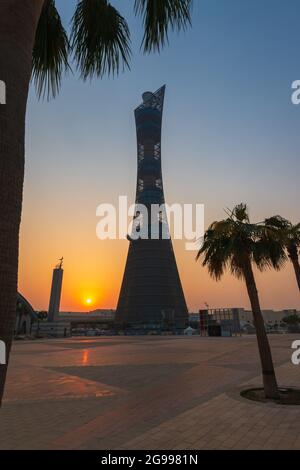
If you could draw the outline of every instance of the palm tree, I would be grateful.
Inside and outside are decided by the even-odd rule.
[[[293,265],[298,286],[300,291],[300,268],[298,256],[299,252],[300,242],[300,223],[294,225],[288,220],[278,215],[272,217],[265,220],[265,224],[270,227],[274,228],[277,232],[278,236],[283,242],[287,251],[289,257]]]
[[[31,76],[36,87],[38,96],[55,97],[59,90],[63,74],[69,70],[69,56],[84,80],[94,77],[116,74],[129,67],[130,55],[130,32],[126,21],[116,9],[106,0],[81,0],[77,2],[73,17],[70,38],[63,26],[54,0],[0,0],[0,78],[6,85],[6,105],[0,104],[0,215],[1,219],[0,242],[0,340],[5,340],[8,360],[14,326],[17,285],[19,230],[21,216],[24,169],[25,118],[28,92]],[[144,36],[142,42],[144,52],[158,51],[168,40],[169,30],[179,31],[189,26],[192,0],[135,0],[133,5],[136,15],[142,18],[144,29]],[[0,365],[0,404],[3,394],[7,366]]]
[[[273,229],[260,224],[250,223],[246,204],[238,204],[225,220],[213,222],[205,233],[203,244],[197,255],[197,259],[203,255],[203,266],[207,266],[210,274],[215,279],[219,281],[227,268],[236,277],[245,281],[252,309],[257,338],[259,353],[261,362],[264,390],[266,398],[278,399],[279,395],[272,357],[261,310],[257,288],[253,270],[253,263],[262,271],[270,267],[280,269],[286,258],[284,248],[275,235]]]

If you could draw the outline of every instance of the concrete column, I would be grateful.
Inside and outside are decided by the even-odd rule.
[[[63,275],[63,269],[60,267],[56,267],[53,271],[52,283],[51,290],[49,306],[48,315],[48,322],[52,322],[57,321],[59,312],[62,285]]]

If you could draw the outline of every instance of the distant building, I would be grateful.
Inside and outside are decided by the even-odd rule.
[[[112,327],[114,323],[115,315],[115,310],[111,309],[97,309],[97,310],[86,312],[60,312],[58,319],[60,321],[67,321],[71,323],[72,328],[79,327],[95,327],[97,326],[102,327],[106,326],[108,327]]]
[[[61,292],[62,288],[63,272],[62,266],[63,262],[63,258],[61,258],[59,264],[54,268],[53,273],[52,281],[50,298],[48,314],[48,322],[53,322],[57,320],[58,315],[60,307]]]
[[[192,323],[199,324],[200,320],[200,316],[199,312],[195,313],[191,312],[190,314],[189,312],[189,324],[191,325]]]
[[[237,308],[220,308],[218,309],[207,309],[199,311],[199,327],[201,335],[216,336],[230,336],[240,334],[241,331],[240,318],[239,314],[241,309]]]
[[[251,310],[247,310],[243,308],[222,308],[218,309],[212,309],[200,310],[199,313],[191,313],[189,316],[189,324],[194,327],[198,324],[198,328],[202,334],[209,334],[209,330],[225,335],[231,334],[235,334],[241,331],[254,331],[253,315]],[[300,318],[300,312],[295,309],[287,309],[276,311],[269,309],[264,309],[262,313],[265,325],[267,329],[281,326],[285,317],[297,314]]]
[[[53,322],[41,321],[36,321],[32,326],[32,335],[37,337],[58,338],[68,337],[71,336],[71,323],[66,321],[57,321]]]
[[[71,323],[68,321],[60,321],[59,316],[61,293],[62,289],[63,271],[62,267],[63,263],[63,258],[61,258],[58,265],[54,268],[53,272],[51,289],[47,321],[38,319],[38,321],[32,325],[32,334],[38,337],[66,337],[71,336]]]
[[[270,327],[279,326],[286,317],[296,314],[300,316],[300,312],[295,309],[287,309],[276,311],[269,309],[263,309],[262,313],[265,325]],[[242,326],[248,324],[253,325],[253,315],[251,310],[240,309],[240,319]]]
[[[37,320],[37,315],[30,303],[19,293],[17,294],[16,317],[14,332],[15,336],[22,335],[30,336],[31,332],[32,323]]]

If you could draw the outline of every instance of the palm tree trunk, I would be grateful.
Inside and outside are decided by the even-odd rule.
[[[296,278],[299,290],[300,290],[300,268],[298,256],[298,250],[296,246],[294,244],[293,246],[288,248],[288,253],[294,268]]]
[[[19,229],[21,214],[24,168],[25,115],[31,71],[32,53],[36,28],[44,0],[1,0],[0,5],[0,79],[6,84],[6,104],[0,104],[0,247],[0,340],[4,341],[6,346],[6,365],[0,365],[0,405],[2,400],[16,312]]]
[[[248,293],[252,309],[254,321],[254,325],[256,329],[256,333],[261,363],[264,389],[266,398],[275,399],[279,399],[279,393],[272,357],[271,351],[267,335],[265,329],[264,322],[261,310],[256,284],[250,259],[245,262],[244,274]]]

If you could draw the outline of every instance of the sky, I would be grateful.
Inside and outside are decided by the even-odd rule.
[[[291,103],[291,83],[300,78],[299,44],[300,40],[300,5],[298,0],[194,0],[193,27],[184,33],[170,35],[170,44],[159,54],[144,55],[139,48],[143,33],[140,19],[133,15],[133,1],[111,0],[113,4],[127,20],[131,31],[133,53],[130,70],[115,77],[83,83],[76,71],[64,79],[59,96],[51,102],[38,101],[33,86],[30,91],[27,114],[26,143],[26,164],[20,249],[19,289],[38,310],[48,308],[52,270],[60,257],[64,256],[64,276],[61,311],[85,311],[94,308],[116,308],[128,247],[128,241],[100,240],[96,237],[96,208],[101,203],[116,204],[120,195],[127,195],[130,202],[134,202],[136,178],[136,137],[133,111],[141,101],[141,94],[147,90],[156,91],[163,83],[167,85],[163,122],[162,161],[165,196],[168,203],[201,203],[205,205],[205,226],[226,216],[224,209],[241,202],[248,204],[252,221],[260,221],[269,216],[280,214],[296,223],[299,219],[299,141],[300,107]],[[195,252],[185,250],[184,241],[174,241],[174,249],[189,311],[196,311],[207,303],[211,308],[228,307],[249,307],[245,285],[228,274],[218,283],[210,278],[205,268],[195,261]],[[255,273],[263,309],[300,308],[299,293],[292,268],[289,263],[281,272]],[[57,7],[67,29],[76,4],[75,0],[56,0]],[[91,305],[85,303],[89,297]]]

